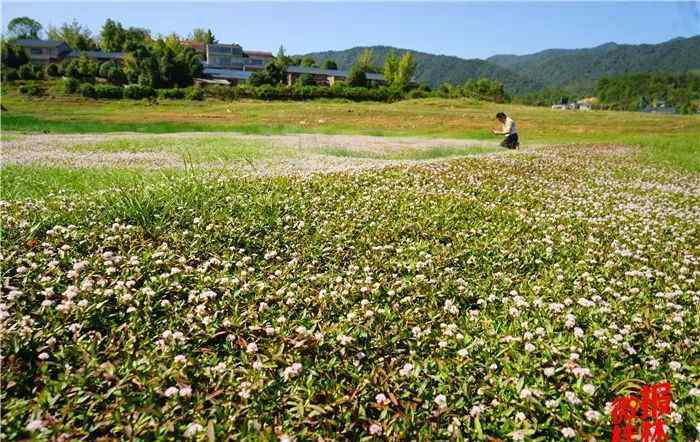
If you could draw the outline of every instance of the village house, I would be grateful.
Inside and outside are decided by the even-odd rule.
[[[39,40],[19,39],[15,43],[24,50],[31,64],[41,65],[59,61],[71,52],[71,48],[63,41],[49,40]]]
[[[303,75],[307,74],[311,76],[314,82],[318,85],[332,86],[336,81],[348,79],[350,71],[324,69],[320,68],[299,66],[287,66],[287,84],[291,85]],[[373,73],[365,73],[366,77],[370,85],[379,85],[384,83],[384,75]]]

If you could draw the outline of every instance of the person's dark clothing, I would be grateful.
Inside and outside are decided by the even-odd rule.
[[[515,149],[519,146],[518,135],[517,133],[512,133],[505,137],[503,141],[499,144],[503,147],[510,149]]]

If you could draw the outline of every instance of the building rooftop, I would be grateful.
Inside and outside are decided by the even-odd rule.
[[[217,78],[229,79],[248,80],[253,73],[252,71],[248,71],[229,69],[222,69],[205,67],[203,70],[203,74]]]
[[[297,66],[287,66],[287,72],[299,74],[307,74],[322,75],[344,77],[348,77],[351,71],[341,70],[333,70],[313,67]],[[366,78],[369,80],[376,80],[383,81],[385,77],[381,74],[373,73],[366,73]]]
[[[60,46],[66,43],[64,41],[50,40],[26,39],[19,39],[15,41],[17,45],[25,47],[46,48],[51,48]]]
[[[245,50],[244,53],[249,56],[253,56],[270,58],[274,58],[274,56],[271,52],[261,51],[249,50]]]

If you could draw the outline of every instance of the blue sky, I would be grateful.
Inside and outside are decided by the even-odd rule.
[[[126,26],[146,27],[157,33],[177,32],[184,35],[196,27],[210,28],[221,42],[239,42],[244,48],[274,51],[283,43],[288,53],[296,54],[329,49],[346,49],[354,46],[382,44],[468,58],[482,58],[501,53],[524,54],[550,48],[570,48],[589,47],[612,41],[620,43],[656,43],[680,36],[700,35],[700,2],[494,2],[484,3],[390,2],[386,3],[334,2],[305,3],[165,2],[1,2],[3,31],[12,17],[27,15],[41,22],[45,27],[76,19],[97,34],[106,17],[116,19]]]

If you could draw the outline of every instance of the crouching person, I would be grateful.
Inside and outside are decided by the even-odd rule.
[[[519,145],[519,141],[515,122],[503,112],[499,112],[496,116],[496,118],[502,125],[502,130],[493,130],[492,132],[497,135],[504,135],[504,140],[499,144],[503,147],[510,149],[516,149]]]

